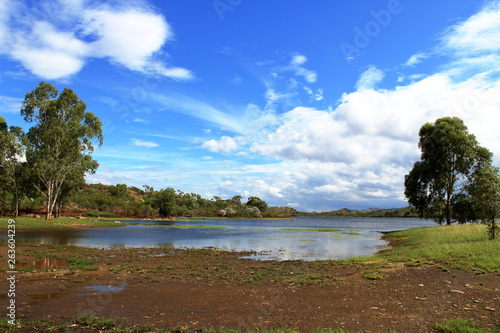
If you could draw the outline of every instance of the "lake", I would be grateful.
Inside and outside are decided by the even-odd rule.
[[[123,221],[130,224],[123,227],[39,232],[16,232],[16,244],[54,244],[116,249],[130,247],[213,248],[230,251],[254,251],[247,257],[262,260],[333,260],[373,254],[388,245],[381,238],[383,232],[436,225],[431,221],[414,218],[362,218],[340,217],[299,217],[288,219],[204,219],[184,221]],[[4,232],[0,237],[0,244],[6,244],[8,236]]]

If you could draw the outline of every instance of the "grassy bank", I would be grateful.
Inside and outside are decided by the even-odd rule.
[[[116,318],[110,317],[98,317],[86,314],[79,316],[68,322],[58,322],[48,319],[44,319],[29,322],[17,321],[16,325],[10,325],[6,319],[0,320],[0,329],[6,333],[38,331],[57,332],[61,332],[69,330],[84,330],[87,332],[109,332],[132,333],[154,332],[161,333],[182,333],[191,331],[180,328],[173,330],[154,328],[144,325],[119,324]],[[436,332],[449,333],[485,333],[492,332],[479,328],[475,322],[466,320],[454,319],[456,320],[449,320],[443,323],[435,323],[434,327]],[[301,333],[300,331],[292,329],[247,330],[229,329],[225,328],[217,329],[210,328],[202,331],[208,333]],[[318,328],[312,333],[357,333],[353,331],[348,331],[341,329],[324,329]],[[397,333],[397,331],[391,331],[390,332]]]
[[[490,240],[487,234],[486,226],[482,224],[469,224],[465,225],[442,226],[426,228],[420,228],[394,232],[386,234],[384,238],[390,242],[391,248],[378,253],[374,258],[396,262],[405,262],[407,266],[416,266],[430,264],[441,264],[445,269],[453,268],[482,273],[500,273],[500,239]]]
[[[123,224],[114,222],[113,220],[106,220],[91,218],[79,218],[65,217],[55,218],[51,220],[46,220],[42,218],[37,218],[24,216],[14,217],[16,218],[2,216],[0,219],[0,231],[6,231],[8,227],[8,220],[12,219],[16,222],[15,225],[17,231],[33,231],[56,230],[64,230],[75,229],[92,228],[113,227],[122,226]]]

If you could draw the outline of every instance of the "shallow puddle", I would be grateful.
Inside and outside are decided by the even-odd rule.
[[[56,292],[52,293],[48,293],[40,294],[27,295],[33,299],[28,303],[33,304],[47,300],[61,297],[63,295],[68,294],[64,292]]]
[[[61,267],[62,266],[67,266],[67,262],[65,260],[59,259],[50,258],[46,258],[44,259],[36,259],[30,262],[20,263],[16,263],[16,268],[31,268],[42,271],[43,270],[49,270]]]
[[[85,289],[91,291],[105,291],[116,292],[121,291],[127,286],[125,285],[116,286],[106,285],[93,285],[91,286],[86,286]]]

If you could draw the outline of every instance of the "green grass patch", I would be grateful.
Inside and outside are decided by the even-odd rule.
[[[164,225],[155,225],[151,224],[153,225],[147,225],[145,226],[152,227],[171,227],[185,229],[229,229],[229,227],[221,226],[216,226],[196,225],[182,225],[178,224]]]
[[[333,232],[342,231],[342,229],[330,228],[278,228],[278,230],[285,231],[300,231],[321,232]]]
[[[96,265],[95,266],[93,260],[89,258],[76,258],[72,256],[65,258],[66,261],[71,264],[69,268],[72,270],[92,271],[96,271],[100,268]]]
[[[368,272],[363,275],[363,278],[370,280],[380,280],[385,278],[387,276],[384,274],[382,274],[378,272]]]
[[[117,325],[116,319],[114,318],[96,317],[92,315],[86,314],[76,317],[73,322],[78,325],[85,327],[102,330],[103,329],[110,329],[116,327]]]
[[[65,217],[55,218],[51,220],[46,220],[42,218],[36,218],[24,216],[18,217],[4,217],[0,218],[0,231],[6,231],[8,227],[8,220],[12,219],[16,222],[15,225],[17,231],[32,231],[55,230],[81,229],[88,228],[116,227],[125,225],[123,224],[89,218],[77,218]]]
[[[457,319],[453,319],[441,324],[435,324],[435,328],[438,332],[445,333],[481,333],[492,332],[480,328],[475,322],[468,320]]]
[[[487,232],[487,227],[482,224],[468,224],[466,225],[458,225],[421,228],[399,231],[386,234],[384,238],[392,243],[393,247],[378,254],[373,258],[386,259],[393,262],[406,262],[409,266],[436,263],[446,267],[481,273],[500,273],[500,238],[489,240]]]
[[[102,217],[111,218],[117,216],[113,213],[109,212],[87,212],[83,214],[83,216],[88,217]]]

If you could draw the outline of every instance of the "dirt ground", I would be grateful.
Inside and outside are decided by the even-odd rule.
[[[210,250],[176,250],[168,248],[108,250],[57,246],[17,246],[18,267],[29,271],[16,274],[16,316],[26,321],[37,320],[45,317],[57,321],[67,321],[81,314],[91,314],[117,318],[119,323],[139,324],[157,328],[197,331],[210,328],[227,328],[245,330],[264,328],[288,328],[309,332],[317,328],[342,328],[353,331],[374,332],[433,332],[434,323],[456,318],[473,320],[483,328],[498,329],[500,321],[500,276],[491,274],[477,275],[473,273],[444,269],[436,265],[423,265],[419,267],[407,267],[403,264],[353,263],[329,261],[305,262],[298,261],[268,262],[240,258],[245,254]],[[4,278],[0,282],[1,304],[8,305],[8,281]],[[89,259],[81,267],[76,266],[81,258],[91,258],[96,267],[89,266]],[[2,261],[7,263],[7,247],[0,247]],[[35,265],[39,268],[30,272]]]

